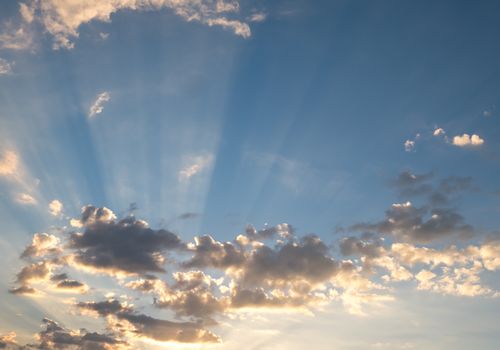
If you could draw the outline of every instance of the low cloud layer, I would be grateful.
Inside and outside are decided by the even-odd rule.
[[[377,222],[356,224],[349,228],[350,234],[333,242],[326,242],[316,235],[299,236],[292,226],[285,223],[260,229],[250,225],[229,241],[220,241],[210,235],[201,235],[187,241],[164,229],[151,229],[147,223],[132,216],[119,218],[107,207],[84,206],[79,217],[70,220],[71,228],[59,234],[37,233],[20,256],[26,263],[17,274],[11,293],[25,296],[58,293],[70,293],[77,297],[67,300],[68,308],[82,317],[98,317],[106,322],[106,332],[70,331],[51,320],[44,320],[45,329],[37,337],[43,349],[127,349],[142,341],[165,343],[218,343],[223,340],[212,327],[224,325],[226,320],[244,310],[283,310],[299,312],[313,312],[322,306],[334,303],[342,304],[349,313],[364,316],[366,304],[375,307],[394,300],[393,290],[397,283],[406,283],[421,291],[466,297],[497,297],[500,293],[483,283],[480,276],[485,272],[494,272],[500,269],[500,240],[489,240],[479,244],[460,247],[449,245],[439,249],[423,244],[449,236],[467,236],[475,231],[450,205],[454,197],[475,188],[469,178],[450,177],[436,182],[432,174],[415,174],[404,172],[391,182],[401,197],[423,198],[424,204],[417,206],[408,201],[393,205],[386,211],[385,218]],[[109,277],[126,296],[119,298],[94,288],[84,276],[97,275]],[[174,320],[151,315],[146,311],[148,307],[175,316]],[[28,349],[15,344],[11,338],[0,340],[14,349]],[[139,306],[132,304],[131,300],[139,301]]]

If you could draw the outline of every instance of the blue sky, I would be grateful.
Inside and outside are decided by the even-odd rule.
[[[0,6],[0,260],[0,346],[20,350],[24,344],[67,349],[158,349],[164,347],[234,349],[302,349],[307,345],[320,349],[412,348],[417,349],[496,349],[500,344],[500,330],[494,319],[499,311],[500,214],[500,47],[498,43],[500,4],[495,1],[284,1],[160,0],[72,1],[5,1]],[[55,325],[72,336],[72,345],[57,343]],[[197,307],[188,308],[187,298],[201,298]],[[103,312],[104,303],[117,307],[114,313]],[[109,341],[88,338],[97,331]],[[197,280],[196,287],[181,284]]]

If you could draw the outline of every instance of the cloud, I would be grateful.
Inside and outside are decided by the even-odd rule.
[[[138,220],[131,216],[115,222],[113,213],[108,208],[96,208],[92,206],[85,206],[82,211],[82,216],[79,222],[85,229],[83,233],[72,233],[69,238],[68,247],[76,252],[71,256],[74,263],[86,268],[111,274],[118,273],[132,274],[152,272],[164,272],[163,266],[165,259],[162,254],[167,250],[182,248],[181,241],[177,235],[163,229],[153,230],[148,227],[146,222]]]
[[[4,335],[0,335],[0,349],[9,349],[6,347],[11,346],[17,346],[17,342],[15,341],[16,335],[16,333],[15,332],[11,332],[8,334]]]
[[[23,16],[23,21],[19,25],[15,25],[12,21],[7,21],[3,26],[2,31],[0,34],[0,48],[4,49],[19,50],[23,50],[32,49],[34,45],[34,42],[32,30],[30,28],[29,24]],[[22,9],[23,7],[19,8]]]
[[[453,210],[429,205],[419,208],[408,202],[392,205],[384,220],[357,228],[366,233],[358,237],[354,235],[341,238],[332,245],[313,235],[298,236],[292,226],[285,223],[258,229],[251,225],[229,241],[220,241],[209,235],[198,236],[186,245],[178,236],[165,230],[153,230],[143,221],[130,216],[118,220],[109,208],[98,208],[90,205],[83,207],[80,218],[72,219],[81,232],[68,231],[61,238],[45,233],[37,233],[21,255],[27,263],[17,275],[17,287],[11,289],[10,293],[28,295],[37,293],[32,284],[43,294],[66,292],[86,293],[86,300],[75,302],[76,309],[83,315],[99,317],[106,321],[108,336],[120,342],[100,344],[105,349],[125,348],[141,341],[192,343],[217,343],[222,340],[210,328],[216,325],[224,328],[225,320],[234,318],[244,310],[278,310],[311,311],[333,302],[339,302],[352,314],[365,315],[367,305],[380,306],[394,299],[393,291],[398,282],[403,281],[422,291],[449,295],[473,297],[482,296],[493,297],[499,293],[481,282],[482,273],[500,270],[500,243],[497,239],[459,248],[452,246],[436,248],[410,243],[414,241],[425,243],[432,239],[450,235],[469,228]],[[104,301],[87,301],[104,292],[94,288],[81,273],[77,281],[68,276],[69,270],[93,274],[105,272],[122,289],[126,302],[107,297]],[[404,171],[393,183],[394,187],[421,186],[433,179],[432,174],[417,175]],[[470,185],[461,179],[446,178],[427,191],[427,196],[438,190],[444,193],[455,193]],[[82,342],[90,339],[86,331],[69,331],[69,345],[58,342],[60,349],[70,345],[79,350]],[[166,310],[175,320],[160,319],[144,313],[147,304]],[[68,333],[63,326],[46,321],[55,332],[49,332],[47,339],[53,339],[57,332]],[[392,240],[384,240],[382,234],[391,234]],[[130,299],[138,302],[140,306],[130,305]]]
[[[14,198],[17,203],[24,205],[33,205],[37,204],[37,200],[31,195],[26,193],[19,193]]]
[[[59,216],[62,214],[63,208],[63,203],[60,201],[56,199],[53,199],[49,204],[49,213],[53,216]]]
[[[412,152],[415,148],[415,141],[411,140],[406,140],[404,143],[404,148],[406,152]]]
[[[9,150],[5,151],[4,151],[0,158],[0,176],[15,176],[17,173],[19,169],[19,159],[18,155],[14,152]]]
[[[199,323],[189,322],[174,322],[155,318],[135,312],[131,306],[123,304],[116,300],[108,300],[101,302],[82,302],[77,304],[77,307],[85,311],[93,312],[102,317],[108,317],[111,321],[110,328],[113,328],[113,317],[118,321],[114,324],[121,322],[125,322],[124,332],[135,336],[147,338],[162,342],[168,342],[170,341],[184,343],[216,343],[220,342],[220,338],[202,327]]]
[[[399,239],[406,241],[425,243],[444,237],[454,235],[461,237],[466,237],[471,235],[474,231],[472,226],[464,223],[464,218],[451,208],[434,208],[430,209],[424,206],[417,208],[410,201],[403,203],[395,203],[386,212],[386,217],[383,221],[373,224],[362,223],[354,225],[350,228],[355,231],[369,232],[389,234]]]
[[[433,136],[442,136],[446,134],[445,130],[441,128],[436,128],[433,133]]]
[[[464,133],[463,135],[454,136],[452,140],[452,144],[459,147],[477,147],[483,145],[485,141],[479,136],[473,133],[471,137],[469,134]]]
[[[49,254],[56,254],[61,252],[60,241],[56,236],[50,234],[44,233],[35,233],[33,237],[32,242],[29,246],[27,246],[21,255],[21,258],[27,258],[40,257],[45,256]]]
[[[3,75],[7,75],[12,73],[12,68],[13,64],[6,60],[7,59],[0,58],[0,76]]]
[[[188,165],[182,168],[178,173],[179,181],[188,181],[190,178],[211,166],[213,162],[213,155],[208,154],[206,155],[202,155],[191,157],[187,160]]]
[[[98,114],[102,113],[102,112],[104,108],[104,104],[109,101],[111,97],[110,96],[109,92],[105,91],[97,95],[96,99],[89,109],[89,113],[88,116],[90,117],[94,117]]]
[[[403,171],[395,180],[391,181],[391,185],[396,189],[401,197],[427,197],[430,206],[443,206],[449,203],[458,195],[467,191],[478,191],[477,187],[472,183],[472,178],[468,177],[452,176],[442,179],[436,184],[432,183],[433,177],[433,173],[421,174],[414,174],[409,171]]]
[[[260,22],[264,21],[267,17],[267,15],[266,13],[258,12],[260,13],[255,13],[250,16],[249,19],[250,22]]]
[[[229,30],[235,34],[244,38],[251,36],[251,30],[247,23],[236,18],[228,18],[227,15],[236,13],[240,10],[238,1],[208,0],[193,1],[189,0],[157,0],[153,1],[137,0],[119,0],[104,2],[96,0],[83,2],[79,1],[31,0],[25,4],[21,4],[19,9],[22,22],[17,32],[7,31],[0,37],[4,47],[20,49],[30,47],[32,40],[26,34],[34,23],[40,25],[53,37],[53,49],[72,49],[75,45],[74,41],[78,38],[80,27],[92,21],[110,22],[112,14],[122,10],[147,11],[169,9],[188,22],[198,22],[210,26],[219,26]]]

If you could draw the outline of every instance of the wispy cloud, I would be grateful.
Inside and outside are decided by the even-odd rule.
[[[213,160],[213,154],[207,154],[203,155],[193,156],[187,157],[186,164],[178,173],[178,177],[179,181],[186,181],[188,180],[197,174],[208,168],[212,166]]]
[[[1,58],[0,59],[0,75],[6,75],[12,73],[12,63],[11,63],[5,59]]]
[[[32,40],[30,33],[30,26],[35,23],[42,26],[53,38],[53,49],[72,49],[75,45],[74,41],[78,38],[81,25],[94,21],[110,22],[112,14],[122,10],[143,11],[159,10],[164,8],[172,10],[176,14],[189,22],[194,21],[211,26],[219,26],[229,30],[241,37],[247,38],[252,34],[249,25],[245,22],[237,18],[230,18],[226,16],[239,12],[240,4],[236,1],[216,0],[218,1],[204,0],[199,1],[185,0],[174,1],[168,0],[147,1],[137,0],[118,0],[111,2],[103,2],[99,0],[85,1],[77,1],[33,0],[20,4],[19,10],[22,21],[17,29],[7,28],[0,36],[0,42],[4,48],[19,49],[31,48]]]
[[[31,195],[26,193],[20,193],[15,196],[15,201],[21,204],[26,205],[33,205],[37,204],[37,200]]]
[[[102,113],[104,106],[111,98],[110,93],[106,91],[103,92],[99,94],[98,94],[95,100],[91,106],[89,110],[89,112],[88,116],[90,117],[94,117],[98,114]]]
[[[14,176],[18,173],[19,169],[19,159],[18,155],[14,151],[8,150],[7,150],[3,152],[3,153],[0,157],[0,176]]]

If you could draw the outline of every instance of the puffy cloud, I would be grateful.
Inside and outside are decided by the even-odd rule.
[[[105,103],[109,101],[111,98],[109,92],[105,91],[97,95],[96,99],[90,107],[88,116],[90,117],[94,117],[98,114],[102,113]]]
[[[93,332],[89,332],[84,329],[76,331],[67,329],[55,321],[45,318],[43,322],[45,329],[38,333],[37,337],[39,344],[34,346],[40,349],[49,350],[55,349],[78,350],[119,350],[128,348],[127,344],[112,334],[102,334]]]
[[[0,157],[0,176],[14,176],[16,175],[18,170],[19,170],[19,158],[18,156],[15,152],[8,150],[3,152],[3,153]]]
[[[54,216],[60,216],[63,210],[63,203],[60,201],[56,199],[53,199],[49,204],[49,213]]]
[[[238,271],[240,283],[244,286],[281,286],[304,282],[311,284],[321,283],[327,281],[336,274],[339,268],[339,264],[330,256],[328,247],[316,236],[307,236],[302,238],[299,242],[290,242],[273,249],[267,246],[262,246],[255,249],[250,255],[242,268]]]
[[[71,226],[75,227],[80,228],[84,226],[91,225],[98,223],[112,223],[116,218],[115,214],[109,209],[105,207],[99,208],[89,205],[81,208],[81,214],[80,218],[75,219],[71,219],[70,222]]]
[[[21,204],[26,205],[33,205],[37,204],[37,200],[31,195],[27,193],[19,193],[14,197],[15,201]]]
[[[17,348],[17,342],[15,341],[16,335],[16,333],[15,332],[11,332],[8,334],[4,335],[0,335],[0,349],[8,349]]]
[[[98,1],[81,1],[33,0],[26,4],[21,4],[20,11],[23,22],[20,28],[26,32],[32,22],[40,23],[53,38],[53,49],[63,48],[70,49],[74,47],[74,41],[79,35],[80,26],[93,21],[99,21],[110,22],[112,14],[122,10],[133,10],[138,11],[159,10],[165,8],[171,9],[175,14],[190,22],[195,21],[211,26],[219,26],[232,31],[237,35],[247,38],[251,35],[251,30],[247,23],[240,20],[227,18],[227,14],[238,12],[240,4],[236,1],[188,0],[115,0],[106,2]],[[9,36],[0,41],[4,43],[4,47],[11,47],[22,48],[26,46],[19,43],[21,39],[14,40],[13,34],[9,34]],[[16,34],[19,38],[23,34]]]
[[[350,313],[364,315],[366,305],[381,305],[392,300],[392,285],[402,280],[423,291],[460,296],[494,296],[496,292],[483,284],[480,277],[486,271],[497,271],[500,267],[500,243],[494,240],[461,248],[451,246],[439,249],[412,244],[407,241],[427,241],[435,236],[449,235],[453,231],[468,228],[454,212],[447,209],[429,207],[417,208],[408,202],[393,205],[383,221],[357,228],[375,233],[340,238],[335,250],[315,235],[298,236],[288,223],[257,229],[250,225],[231,241],[221,242],[208,235],[198,237],[186,245],[175,235],[167,231],[150,229],[145,222],[130,216],[119,220],[108,208],[84,207],[80,219],[73,219],[83,232],[68,232],[63,245],[55,236],[37,233],[22,255],[29,262],[17,276],[18,288],[10,291],[16,294],[34,294],[29,284],[39,282],[37,288],[47,287],[45,292],[97,292],[85,283],[86,278],[73,279],[60,270],[79,269],[103,272],[120,277],[115,281],[122,287],[130,289],[125,299],[142,303],[139,307],[113,299],[97,302],[82,301],[75,305],[80,312],[103,318],[114,339],[123,339],[131,343],[139,340],[163,342],[204,343],[220,342],[220,338],[209,330],[222,318],[232,317],[243,309],[311,310],[335,300],[341,302]],[[160,319],[137,311],[144,306],[144,297],[130,297],[131,291],[152,296],[154,306],[168,310],[176,321]],[[404,173],[397,179],[397,186],[422,186],[432,176]],[[429,194],[436,190],[453,193],[470,185],[455,178],[430,189]],[[164,264],[172,249],[178,249],[168,267],[170,274],[165,274]],[[80,344],[86,333],[74,332],[68,340]],[[392,234],[395,241],[388,243],[379,234]],[[342,260],[336,256],[338,251],[344,256]],[[108,343],[104,348],[113,350]]]
[[[56,236],[50,234],[44,233],[35,233],[33,237],[32,242],[29,246],[27,246],[21,255],[21,258],[25,258],[38,257],[44,256],[50,253],[57,253],[61,252],[61,248],[59,247],[60,241]]]
[[[469,134],[464,133],[464,134],[460,136],[461,135],[454,136],[452,140],[452,144],[459,147],[475,147],[483,145],[485,141],[479,136],[473,133],[471,137]]]
[[[433,136],[442,136],[446,134],[445,130],[441,128],[436,128],[433,132]]]
[[[87,206],[83,210],[80,223],[86,227],[83,233],[78,232],[70,234],[68,247],[76,251],[72,257],[74,263],[82,267],[112,274],[122,273],[127,274],[134,274],[152,272],[165,272],[163,265],[165,261],[163,254],[166,250],[182,248],[182,244],[178,236],[164,229],[156,230],[150,229],[144,221],[137,220],[133,217],[128,217],[116,222],[114,220],[115,216],[109,209]]]
[[[414,151],[415,147],[415,141],[411,140],[406,140],[404,143],[404,148],[406,152],[410,152]]]
[[[0,59],[0,76],[10,74],[12,71],[12,63],[11,63],[5,59],[1,58]]]
[[[212,267],[225,269],[238,266],[243,263],[245,258],[242,251],[238,250],[236,246],[229,242],[222,243],[215,240],[210,236],[207,235],[199,237],[195,237],[195,244],[188,244],[188,249],[194,253],[191,259],[183,264],[183,266],[189,268],[196,267],[203,268]]]
[[[77,304],[77,307],[84,311],[91,311],[102,317],[107,317],[112,324],[110,328],[115,328],[134,336],[147,338],[162,342],[199,343],[215,343],[220,342],[220,338],[211,332],[203,328],[199,323],[191,322],[174,322],[155,318],[142,314],[136,313],[131,306],[127,304],[123,304],[116,300],[109,300],[101,302],[82,302]],[[127,326],[116,327],[116,323],[120,323],[125,322]],[[118,322],[112,323],[114,317]]]
[[[40,280],[46,280],[50,274],[51,268],[51,264],[45,260],[41,262],[35,263],[23,267],[21,271],[17,275],[17,283],[24,284],[28,282]]]

